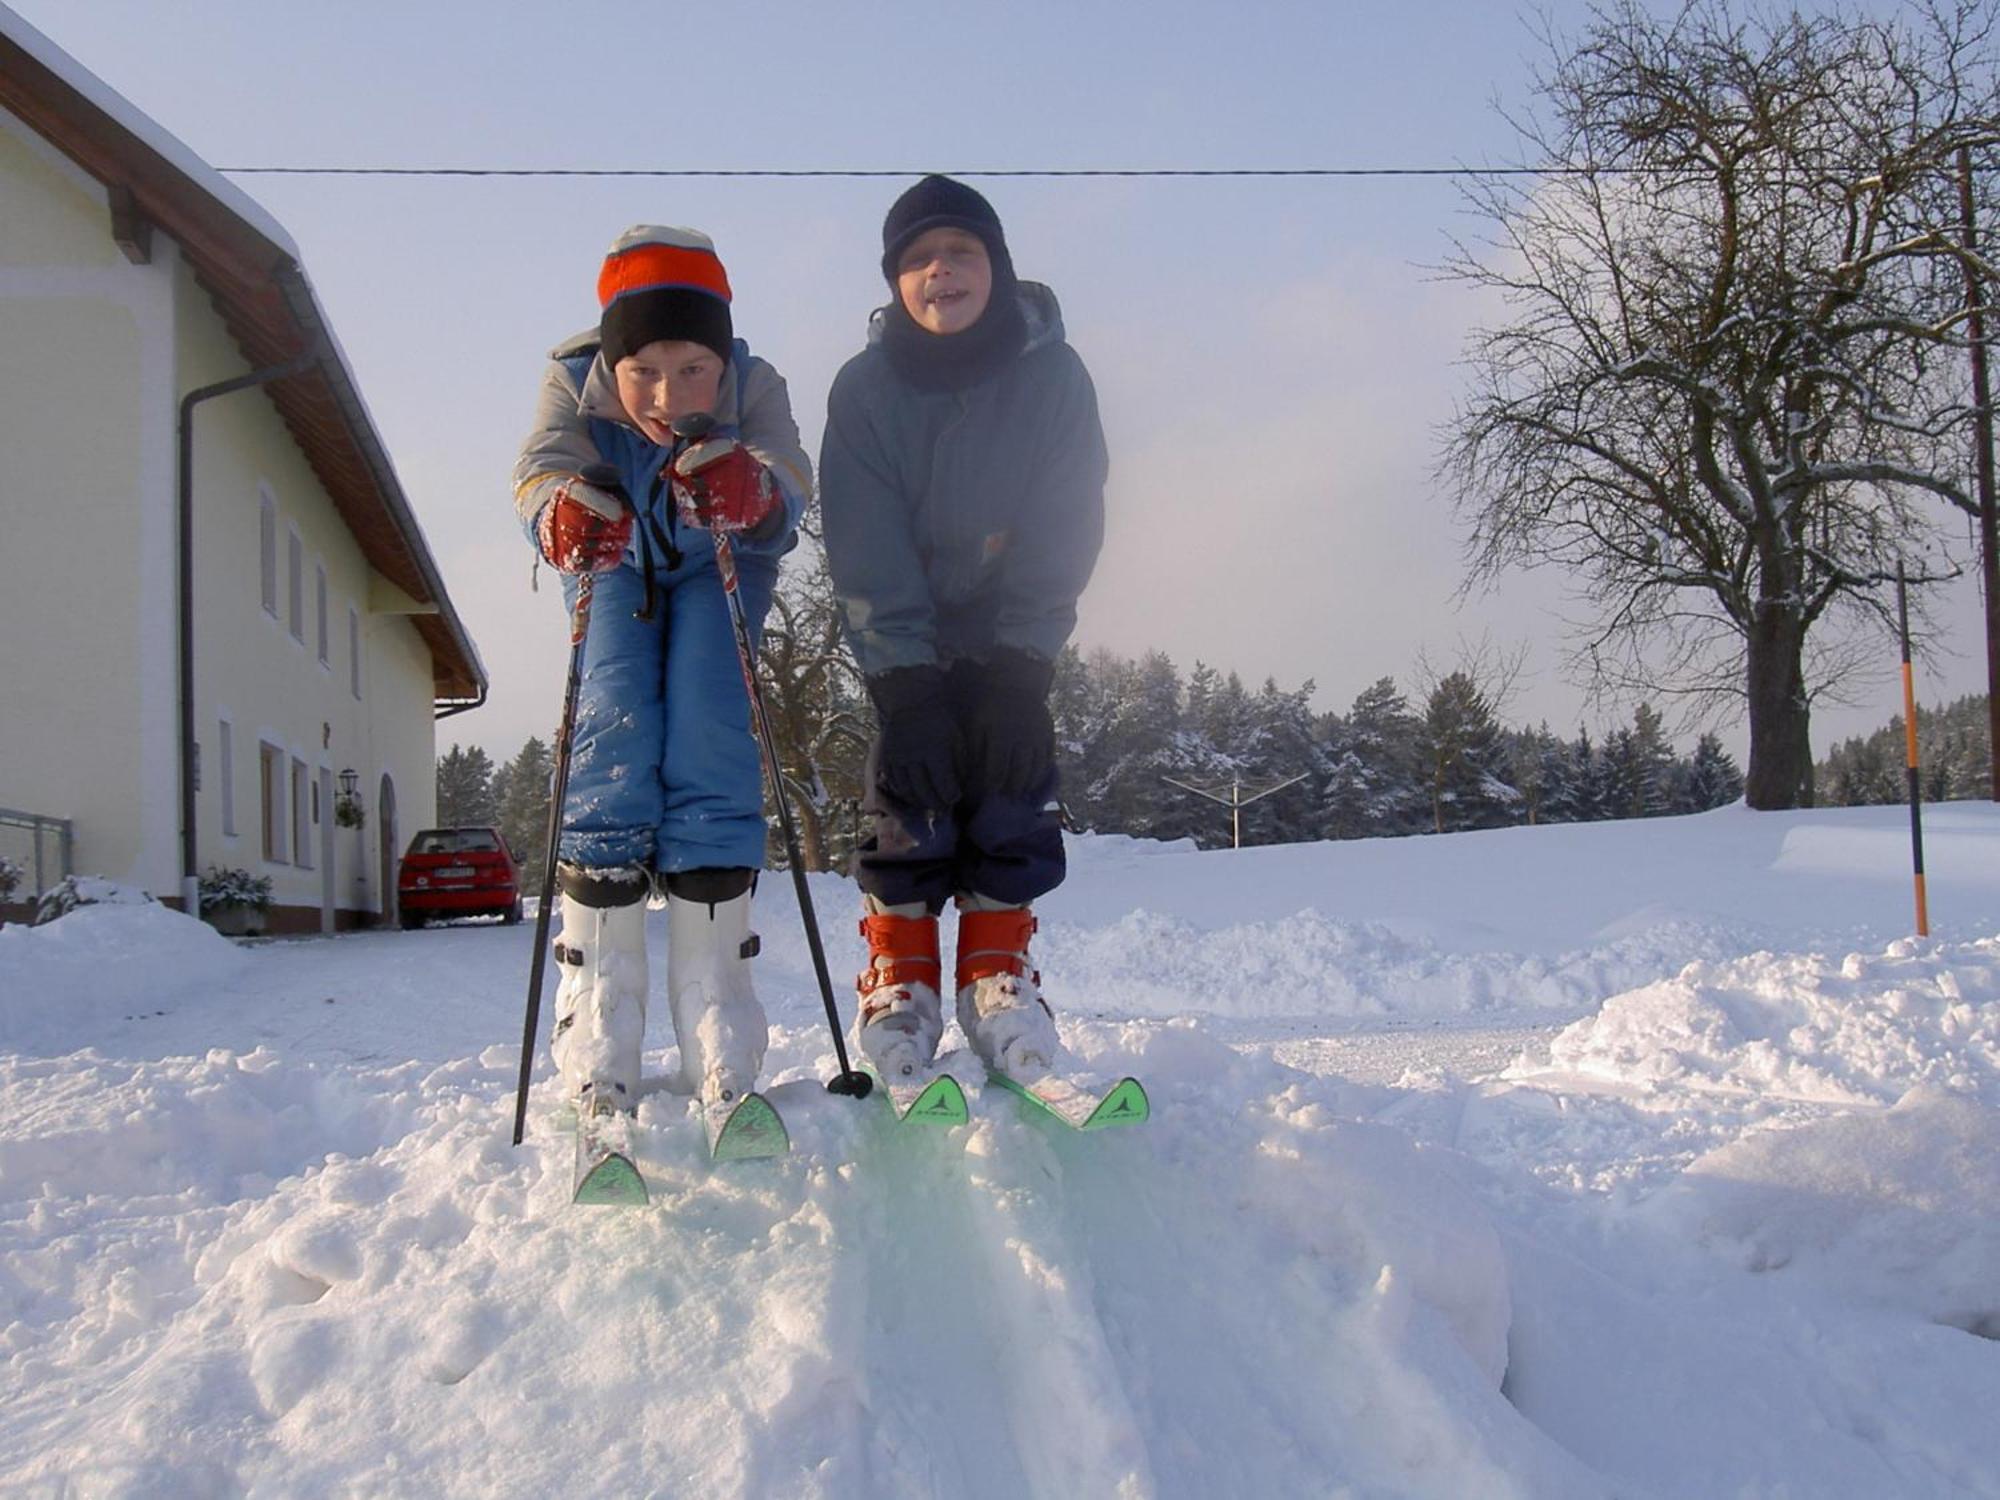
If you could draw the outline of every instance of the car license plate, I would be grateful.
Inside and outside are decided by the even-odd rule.
[[[474,874],[473,868],[466,866],[451,866],[441,868],[436,871],[436,879],[468,879]]]

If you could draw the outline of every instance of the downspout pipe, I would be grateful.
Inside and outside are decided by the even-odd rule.
[[[179,403],[177,497],[178,567],[177,576],[180,773],[180,811],[182,862],[181,892],[182,908],[189,916],[199,916],[199,886],[196,814],[198,745],[196,740],[193,671],[193,419],[195,406],[209,400],[303,373],[319,360],[322,350],[316,339],[297,358],[187,392]]]

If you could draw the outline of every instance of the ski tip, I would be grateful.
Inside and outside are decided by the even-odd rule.
[[[645,1206],[649,1201],[649,1193],[642,1176],[633,1162],[625,1156],[614,1153],[602,1158],[576,1182],[572,1200],[575,1204],[594,1206]]]
[[[938,1075],[900,1113],[900,1120],[910,1123],[949,1126],[969,1123],[969,1110],[964,1090],[951,1075]]]
[[[744,1094],[726,1113],[711,1110],[708,1117],[711,1160],[726,1161],[782,1156],[790,1151],[789,1133],[774,1107],[761,1094],[753,1093]]]
[[[1135,1078],[1125,1077],[1107,1093],[1081,1128],[1087,1130],[1144,1123],[1150,1118],[1150,1101],[1142,1085]]]

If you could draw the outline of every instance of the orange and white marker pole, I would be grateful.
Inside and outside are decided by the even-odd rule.
[[[1897,594],[1905,716],[1907,781],[1912,835],[1916,928],[1918,936],[1927,936],[1929,931],[1921,817],[1921,797],[1916,706],[1911,652],[1905,571],[1899,560],[1897,572]]]

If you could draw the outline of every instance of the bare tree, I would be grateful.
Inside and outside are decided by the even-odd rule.
[[[1447,433],[1443,468],[1469,527],[1470,582],[1488,582],[1516,565],[1565,568],[1584,609],[1574,662],[1595,689],[1744,702],[1750,727],[1749,805],[1771,809],[1811,803],[1810,701],[1850,668],[1849,636],[1886,618],[1897,555],[1916,554],[1915,577],[1950,576],[1949,506],[1970,511],[1962,262],[1950,193],[1958,148],[1991,158],[1999,115],[1990,52],[1991,0],[1873,20],[1852,12],[1743,14],[1728,0],[1693,0],[1663,19],[1628,1],[1599,10],[1576,42],[1546,37],[1552,65],[1537,87],[1553,119],[1515,124],[1527,150],[1558,169],[1537,179],[1481,178],[1470,205],[1494,230],[1486,242],[1456,245],[1445,274],[1500,298],[1507,319],[1470,337],[1470,386]]]
[[[809,870],[827,870],[848,851],[842,833],[850,831],[860,802],[862,769],[872,725],[865,688],[843,635],[840,612],[817,533],[809,521],[801,553],[788,560],[764,626],[759,659],[771,728],[799,829],[802,861]],[[773,849],[774,860],[783,852],[781,843]]]

